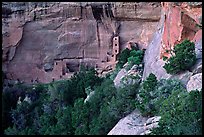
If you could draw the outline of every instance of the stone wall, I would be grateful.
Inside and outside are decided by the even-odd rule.
[[[55,72],[57,76],[54,76],[53,72],[46,72],[43,66],[47,63],[51,70],[54,68],[54,60],[68,59],[74,70],[78,70],[74,67],[79,66],[79,62],[83,62],[89,66],[97,66],[97,69],[101,72],[105,72],[114,68],[114,63],[107,61],[108,56],[112,56],[113,44],[113,36],[120,36],[119,46],[121,51],[124,49],[129,41],[137,42],[140,47],[146,48],[151,40],[156,27],[160,18],[160,3],[144,3],[108,2],[101,2],[97,3],[89,2],[3,2],[2,6],[4,9],[2,20],[2,34],[3,40],[2,45],[3,55],[3,64],[2,68],[11,79],[19,79],[28,82],[38,77],[39,82],[48,82],[52,81],[52,77],[60,78],[61,72]]]

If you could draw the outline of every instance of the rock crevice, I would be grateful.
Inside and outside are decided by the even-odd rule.
[[[130,3],[100,2],[101,3],[83,2],[78,3],[72,2],[30,2],[26,3],[22,2],[3,2],[3,8],[11,9],[3,13],[9,16],[3,19],[2,33],[3,35],[3,42],[2,46],[3,52],[3,70],[14,80],[19,79],[29,83],[33,79],[38,77],[39,81],[44,83],[51,82],[53,78],[60,79],[61,71],[51,72],[45,72],[42,66],[46,63],[54,64],[54,60],[69,59],[68,64],[76,64],[68,66],[73,70],[80,70],[75,68],[81,64],[85,64],[89,67],[93,67],[97,66],[97,70],[104,73],[115,68],[114,67],[115,62],[108,58],[113,54],[113,39],[115,36],[119,36],[119,52],[124,49],[129,41],[136,42],[142,47],[146,48],[151,38],[160,17],[160,4],[156,7],[146,3],[134,3],[131,7]],[[124,18],[124,20],[115,20],[118,18]],[[138,18],[144,19],[143,21],[139,20],[134,20]],[[16,72],[16,67],[18,67],[20,71]],[[148,12],[146,12],[146,6],[148,6]],[[16,46],[16,50],[11,48]],[[8,56],[9,51],[11,51],[9,57]],[[131,18],[130,22],[127,18]],[[157,21],[153,21],[156,17]],[[135,4],[138,7],[135,9]],[[18,46],[15,45],[19,42]],[[109,56],[108,53],[112,53]]]

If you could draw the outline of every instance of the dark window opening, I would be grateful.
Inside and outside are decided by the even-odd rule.
[[[75,72],[79,70],[79,64],[75,63],[66,63],[66,68],[67,72]]]
[[[100,4],[100,6],[92,6],[94,5],[91,6],[93,15],[96,21],[101,21],[101,19],[103,16],[103,8]]]
[[[114,51],[117,53],[117,50]]]
[[[62,70],[62,75],[65,75],[66,73],[64,67]]]
[[[117,44],[114,45],[117,46]]]
[[[95,64],[95,68],[98,68],[98,64]]]

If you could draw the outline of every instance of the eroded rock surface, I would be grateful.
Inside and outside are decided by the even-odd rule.
[[[165,2],[160,5],[162,5],[162,9],[160,22],[151,42],[148,47],[145,53],[144,60],[145,64],[144,66],[143,81],[150,73],[154,73],[157,77],[158,79],[165,78],[169,78],[172,76],[168,74],[167,74],[164,68],[163,67],[165,63],[162,59],[164,55],[165,56],[168,57],[172,56],[170,54],[165,51],[173,48],[176,44],[181,43],[184,39],[188,39],[194,42],[195,42],[195,46],[196,56],[198,60],[201,59],[202,61],[202,44],[201,46],[202,40],[202,29],[198,27],[198,24],[201,24],[200,19],[201,17],[202,19],[202,3],[200,3],[196,6],[192,6],[192,3],[180,2],[175,3],[171,2]],[[178,78],[183,78],[182,76],[178,76]],[[184,79],[184,83],[188,83]]]
[[[29,83],[34,79],[38,79],[39,82],[48,82],[59,79],[70,77],[73,72],[78,71],[81,64],[91,67],[95,67],[100,73],[114,69],[116,58],[117,56],[113,50],[114,37],[118,35],[119,39],[118,47],[120,51],[125,48],[128,42],[136,42],[140,47],[145,48],[147,47],[152,38],[153,33],[160,19],[160,12],[161,8],[160,3],[155,2],[151,3],[147,3],[143,2],[139,3],[136,2],[132,3],[121,2],[117,3],[113,2],[100,2],[98,3],[88,2],[10,2],[3,2],[2,6],[4,9],[2,21],[2,31],[3,41],[2,45],[3,69],[10,79],[19,79]],[[53,71],[45,71],[44,66],[45,64],[49,64],[49,70],[53,67]]]
[[[158,127],[158,123],[161,117],[159,116],[155,116],[150,118],[141,116],[141,114],[137,109],[130,114],[125,117],[118,122],[114,127],[108,134],[109,135],[143,135],[147,134],[151,132],[150,130],[154,128]]]
[[[193,90],[197,90],[195,89],[200,90],[202,89],[202,73],[198,73],[198,74],[193,75],[190,79],[187,84],[187,91],[191,92],[189,91]]]
[[[202,18],[202,3],[197,4],[195,5],[191,3],[176,3],[166,3],[162,3],[162,8],[160,21],[154,34],[152,40],[148,46],[145,52],[144,61],[144,68],[143,75],[142,79],[144,80],[148,77],[151,72],[156,75],[158,79],[179,78],[186,87],[188,91],[194,90],[196,89],[200,90],[202,87],[202,45],[201,46],[202,40],[202,29],[198,27],[198,24],[201,24],[200,18]],[[167,74],[165,69],[163,67],[165,63],[162,59],[163,56],[171,57],[167,52],[166,54],[166,49],[172,49],[177,44],[183,41],[184,39],[188,39],[195,42],[195,46],[196,56],[197,60],[195,65],[188,71],[188,70],[177,75],[173,75]],[[107,135],[142,135],[147,134],[151,131],[147,130],[144,130],[144,126],[141,126],[146,122],[147,118],[140,117],[141,122],[138,122],[140,125],[135,126],[131,122],[135,121],[132,118],[135,112],[122,119],[118,123]],[[128,72],[121,70],[115,80],[115,85],[119,85],[120,78]],[[154,124],[151,125],[153,128]]]
[[[129,69],[131,70],[127,70],[128,65],[126,64],[128,63],[126,63],[123,68],[119,71],[115,78],[113,82],[114,82],[114,86],[117,88],[127,86],[125,85],[130,85],[139,84],[141,82],[142,74],[142,65],[134,65]]]

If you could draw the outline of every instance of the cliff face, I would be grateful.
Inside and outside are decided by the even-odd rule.
[[[202,3],[185,2],[181,3],[142,3],[114,3],[102,2],[98,3],[86,2],[77,3],[59,2],[37,2],[39,3],[31,2],[4,2],[2,8],[2,35],[3,39],[2,44],[3,70],[6,74],[8,78],[16,80],[18,79],[29,83],[35,80],[45,83],[55,80],[70,77],[71,74],[79,69],[80,64],[97,68],[99,73],[113,69],[115,65],[118,53],[126,47],[129,42],[138,43],[140,48],[146,48],[144,59],[144,65],[143,80],[151,73],[154,73],[158,79],[165,78],[176,77],[182,80],[186,85],[188,91],[202,87],[202,30],[197,26],[201,24],[202,12]],[[195,42],[196,48],[197,63],[191,70],[175,76],[167,74],[163,67],[165,63],[162,59],[163,56],[171,57],[165,50],[171,49],[178,43],[182,42],[185,38]],[[140,117],[142,115],[134,112],[123,119],[111,130],[109,134],[146,134],[146,132],[158,125],[158,118],[154,122],[152,118]]]
[[[96,67],[100,73],[102,72],[110,70],[114,68],[118,51],[113,51],[114,47],[113,42],[117,44],[119,51],[125,48],[129,42],[134,42],[139,44],[140,48],[147,48],[147,47],[152,39],[153,34],[160,19],[160,12],[161,8],[160,3],[120,3],[122,2],[115,3],[101,2],[96,4],[91,2],[78,2],[80,3],[68,2],[3,2],[2,9],[2,34],[3,40],[2,44],[3,56],[3,71],[6,72],[8,78],[16,80],[17,79],[22,80],[29,83],[34,80],[38,80],[40,82],[49,82],[53,80],[70,77],[71,74],[79,69],[80,64]],[[119,41],[113,39],[118,36]]]
[[[188,78],[184,78],[185,84],[189,79],[192,74],[193,76],[193,71],[198,68],[195,68],[201,63],[202,59],[202,29],[197,26],[201,25],[202,13],[202,3],[183,2],[179,3],[169,2],[165,2],[161,4],[162,6],[161,18],[157,30],[154,35],[153,38],[146,51],[144,59],[145,65],[144,69],[143,78],[144,80],[151,72],[156,75],[158,79],[164,78],[175,77],[182,79],[183,76]],[[184,39],[188,39],[194,42],[195,42],[195,47],[197,59],[197,65],[192,72],[184,72],[183,74],[176,76],[172,76],[166,73],[165,69],[163,67],[165,62],[162,59],[163,56],[170,57],[170,54],[165,51],[173,48],[176,44],[181,43]]]
[[[187,91],[196,90],[194,89],[202,90],[202,29],[197,26],[202,25],[201,21],[202,15],[202,3],[198,2],[179,3],[175,3],[171,2],[172,3],[164,2],[166,3],[161,3],[162,7],[161,12],[161,16],[160,21],[154,34],[152,40],[148,46],[145,52],[144,60],[144,64],[143,81],[150,73],[154,73],[157,77],[157,79],[177,78],[181,80],[181,81],[186,87]],[[195,46],[197,61],[195,65],[188,71],[186,71],[178,75],[171,75],[167,74],[165,69],[163,67],[165,63],[162,59],[163,56],[171,57],[167,52],[166,54],[166,49],[172,49],[178,43],[182,42],[185,38],[195,42]],[[116,124],[108,134],[109,135],[142,135],[150,133],[152,128],[158,127],[158,123],[159,119],[155,122],[150,123],[152,124],[147,124],[147,117],[143,117],[136,110],[122,119]],[[120,79],[126,73],[121,70],[117,75]]]

